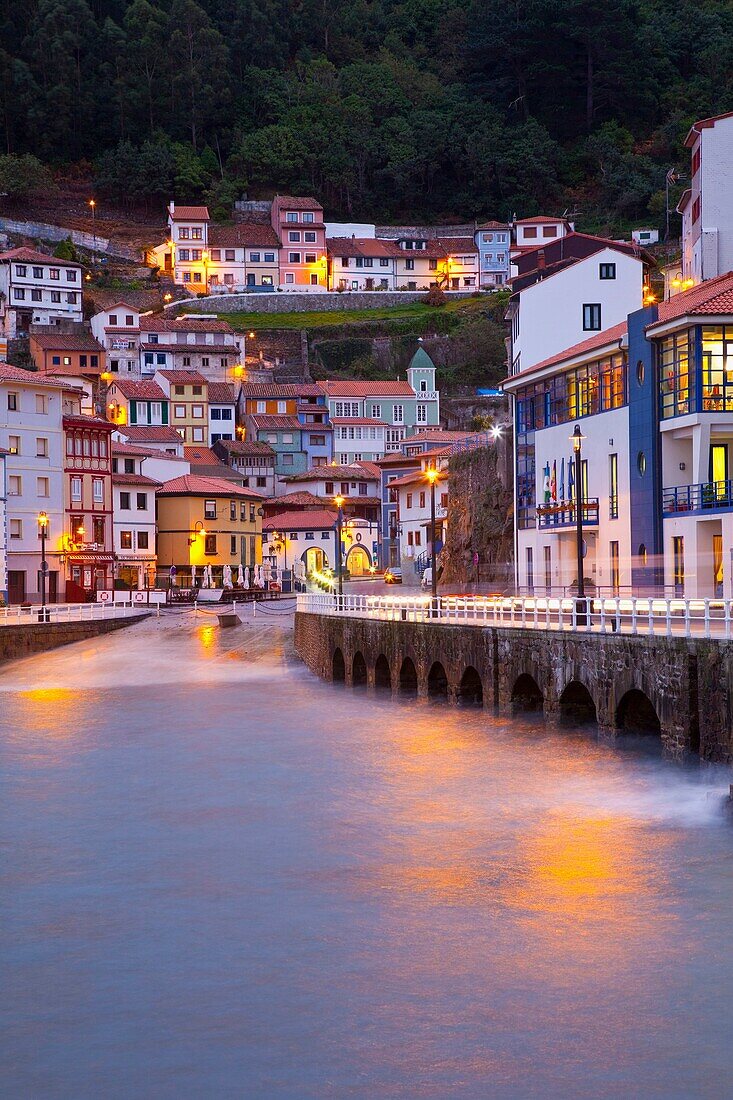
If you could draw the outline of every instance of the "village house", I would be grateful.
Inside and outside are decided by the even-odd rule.
[[[7,339],[28,335],[31,324],[49,325],[64,321],[82,322],[83,318],[82,301],[82,266],[76,262],[60,260],[29,248],[21,247],[0,253],[0,325],[5,343],[3,355],[7,352]]]
[[[398,251],[395,261],[395,289],[420,290],[436,286],[446,291],[475,289],[478,285],[479,263],[479,253],[473,237],[433,238],[402,237],[397,240]]]
[[[179,432],[170,425],[143,425],[115,424],[114,429],[113,439],[118,442],[141,446],[183,459],[184,442]]]
[[[153,379],[162,389],[169,408],[170,425],[177,431],[185,444],[205,444],[208,440],[208,382],[204,376],[193,370],[158,370]]]
[[[474,236],[479,255],[479,279],[478,284],[481,289],[493,289],[507,283],[509,279],[510,265],[511,226],[493,219],[477,225]]]
[[[102,418],[88,416],[74,410],[63,415],[64,453],[64,510],[63,547],[65,562],[66,601],[83,603],[90,594],[112,587],[114,555],[111,444],[112,424]]]
[[[322,205],[312,198],[276,195],[272,203],[271,220],[272,227],[280,242],[279,257],[280,289],[287,291],[325,291],[328,287],[328,271],[325,230]]]
[[[67,374],[73,376],[81,376],[98,380],[105,367],[105,349],[92,334],[84,331],[72,332],[58,332],[38,331],[37,326],[32,326],[29,339],[29,349],[37,370],[43,373]]]
[[[730,172],[733,159],[733,111],[695,122],[687,134],[685,145],[690,151],[691,161],[690,186],[684,191],[677,208],[682,217],[682,261],[676,272],[672,271],[672,279],[676,281],[675,290],[715,277],[733,269],[733,213],[730,200]]]
[[[338,567],[338,539],[337,512],[336,508],[306,509],[297,508],[265,519],[263,531],[263,554],[278,569],[301,569],[310,574],[330,569],[336,574]],[[341,561],[343,572],[347,571],[353,576],[363,576],[378,567],[378,529],[376,524],[360,518],[343,519],[342,528]]]
[[[402,253],[395,242],[372,238],[336,237],[327,240],[329,289],[346,291],[385,290],[396,290],[396,260]]]
[[[209,317],[184,315],[180,317],[158,315],[140,317],[140,349],[142,374],[150,376],[161,370],[194,370],[211,380],[230,381],[237,376],[245,358],[244,337],[236,334],[229,323]]]
[[[166,393],[154,379],[144,379],[124,376],[113,378],[108,385],[106,393],[106,406],[107,418],[118,427],[127,425],[154,426],[169,425],[169,400]]]
[[[218,440],[212,444],[212,450],[220,459],[241,475],[243,486],[253,488],[268,498],[274,496],[276,477],[275,473],[276,453],[269,444],[252,440]]]
[[[234,384],[229,382],[220,382],[210,381],[208,385],[208,440],[209,446],[220,440],[234,440],[236,432],[236,408],[237,402]]]
[[[396,505],[395,516],[399,549],[399,563],[402,569],[403,581],[413,583],[421,579],[425,566],[432,557],[434,547],[438,554],[445,543],[445,537],[448,505],[447,466],[451,453],[450,445],[445,447],[426,451],[419,456],[419,465],[410,472],[392,478],[389,483],[390,500]],[[431,495],[430,483],[426,473],[428,469],[441,471],[435,487],[435,531],[432,530]]]
[[[283,479],[289,493],[295,491],[313,495],[321,506],[332,504],[335,496],[344,497],[343,511],[345,516],[365,518],[378,524],[380,519],[379,494],[380,471],[378,467],[368,462],[362,463],[357,462],[352,465],[321,465]]]
[[[100,311],[91,318],[90,324],[93,337],[105,348],[106,368],[111,374],[130,375],[138,375],[140,371],[140,310],[121,301],[111,307]]]
[[[232,226],[210,225],[208,231],[209,244],[207,265],[209,292],[213,294],[224,292],[240,292],[275,291],[279,282],[279,258],[280,240],[271,225],[252,223],[240,223]]]
[[[118,444],[112,444],[113,523],[117,578],[134,591],[155,587],[156,567],[156,514],[155,493],[160,482],[141,471],[148,453],[129,445],[123,448]]]

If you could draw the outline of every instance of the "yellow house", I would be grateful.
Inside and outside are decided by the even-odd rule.
[[[169,423],[180,435],[186,445],[207,443],[209,438],[208,381],[204,376],[192,369],[174,370],[157,370],[154,380],[162,390],[169,403]]]
[[[223,479],[189,474],[165,482],[156,493],[157,509],[157,556],[159,569],[168,571],[172,565],[185,576],[195,565],[199,571],[210,564],[215,572],[215,587],[219,586],[222,568],[227,565],[233,569],[235,582],[238,567],[262,564],[262,495]]]

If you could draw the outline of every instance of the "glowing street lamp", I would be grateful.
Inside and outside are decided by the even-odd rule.
[[[429,483],[430,487],[431,521],[431,603],[433,614],[437,613],[437,570],[436,551],[435,547],[436,539],[435,531],[436,525],[436,511],[435,484],[439,477],[439,472],[437,467],[428,467],[425,471],[425,476]]]
[[[88,204],[92,211],[93,231],[93,265],[96,265],[96,249],[97,245],[96,236],[96,208],[97,204],[95,199],[91,198],[88,203]]]
[[[45,511],[41,511],[37,518],[40,538],[41,540],[41,562],[40,575],[41,597],[41,606],[40,621],[45,622],[49,621],[49,616],[46,607],[46,578],[48,571],[48,565],[46,559],[46,544],[49,522],[49,517]]]
[[[342,558],[342,548],[343,506],[345,498],[338,493],[334,498],[334,503],[337,508],[337,565],[338,587],[339,598],[343,593]]]
[[[582,443],[585,437],[582,432],[580,427],[577,423],[570,438],[573,446],[575,469],[576,542],[578,581],[576,616],[578,625],[585,624],[585,601],[583,557],[583,495],[582,472]]]

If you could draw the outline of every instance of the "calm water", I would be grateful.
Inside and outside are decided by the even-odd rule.
[[[682,770],[641,751],[616,751],[579,733],[410,702],[400,704],[321,683],[280,655],[251,663],[258,646],[254,625],[228,636],[180,617],[9,666],[0,673],[0,872],[0,1084],[4,1098],[471,1098],[720,1098],[733,1094],[733,826],[721,805],[730,777],[724,769]]]

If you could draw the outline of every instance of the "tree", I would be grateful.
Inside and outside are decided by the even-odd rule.
[[[34,156],[30,154],[0,156],[0,194],[11,201],[30,198],[53,191],[55,185],[48,169]]]
[[[213,130],[217,121],[222,118],[230,99],[229,70],[229,53],[222,36],[214,27],[203,9],[193,0],[172,0],[168,29],[168,51],[175,60],[170,80],[172,104],[184,109],[187,117],[192,147],[196,150],[204,137]]]

